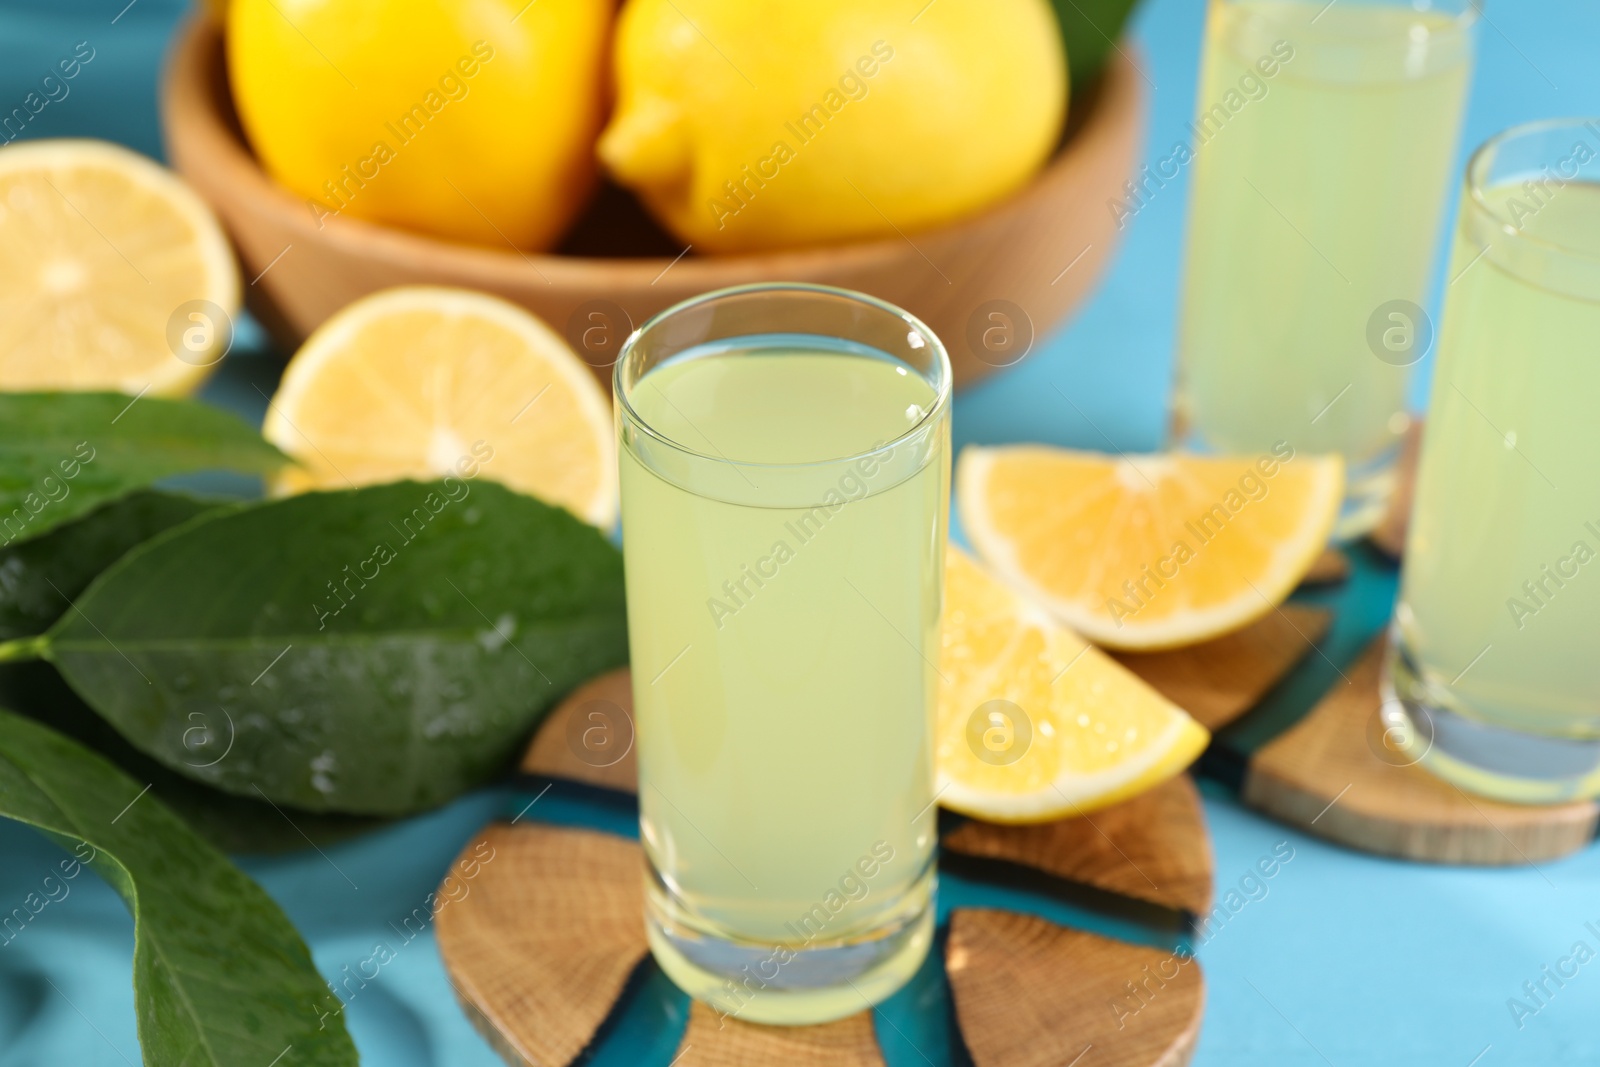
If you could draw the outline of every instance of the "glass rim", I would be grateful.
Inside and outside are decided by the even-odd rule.
[[[798,282],[760,282],[716,289],[678,302],[649,317],[628,336],[620,348],[613,375],[613,394],[622,416],[653,440],[681,454],[695,459],[749,469],[798,470],[847,464],[888,453],[925,432],[949,408],[953,391],[953,377],[947,350],[937,334],[918,317],[892,303],[855,290],[821,284]],[[863,451],[842,456],[792,463],[744,461],[699,451],[658,430],[635,409],[622,380],[630,355],[647,332],[677,314],[717,299],[761,293],[807,293],[839,297],[896,316],[913,329],[936,356],[935,367],[939,374],[934,401],[917,422],[892,439]]]
[[[1587,122],[1600,124],[1600,116],[1590,117],[1570,116],[1566,117],[1539,119],[1512,125],[1495,133],[1479,145],[1470,156],[1465,168],[1464,180],[1466,196],[1463,202],[1504,236],[1548,252],[1600,262],[1600,253],[1524,232],[1491,207],[1484,195],[1485,189],[1482,172],[1486,170],[1494,153],[1508,142],[1526,136],[1567,128],[1583,128]]]
[[[1415,0],[1404,4],[1397,0],[1391,3],[1374,3],[1364,2],[1354,6],[1374,6],[1404,8],[1419,13],[1436,13],[1443,14],[1450,18],[1453,29],[1466,29],[1475,25],[1481,16],[1483,0],[1466,0],[1461,11],[1453,12],[1446,10],[1444,5],[1428,1],[1428,6],[1420,7],[1415,6]],[[1215,6],[1235,6],[1249,2],[1249,0],[1209,0]],[[1331,0],[1326,6],[1331,8],[1337,0]],[[1349,40],[1364,39],[1352,36],[1345,38]]]

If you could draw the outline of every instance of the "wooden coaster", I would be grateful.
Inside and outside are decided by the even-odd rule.
[[[941,845],[945,853],[1023,865],[1061,879],[1098,888],[1194,916],[1210,911],[1213,861],[1197,789],[1187,776],[1180,776],[1128,802],[1089,815],[1039,825],[1003,826],[973,820],[964,823],[942,836]]]
[[[1096,1067],[1178,1066],[1189,1062],[1201,1024],[1205,990],[1198,960],[1164,951],[1132,945],[1061,927],[1036,917],[986,909],[957,909],[952,915],[945,961],[961,1031],[976,1064],[1012,1067],[1063,1067],[1083,1061]]]
[[[636,842],[603,833],[531,823],[491,825],[465,848],[452,873],[437,895],[435,930],[444,961],[467,1015],[512,1067],[565,1067],[583,1058],[649,954],[643,926],[642,851]],[[1166,983],[1159,1008],[1143,1007],[1135,984],[1151,987],[1150,969],[1169,965],[1177,957],[1007,912],[957,909],[945,940],[958,1028],[976,1067],[1064,1064],[1091,1042],[1114,1067],[1149,1067],[1185,1063],[1198,1025],[1202,995],[1198,966],[1186,960],[1182,975]],[[969,821],[946,836],[945,852],[1043,873],[1054,879],[1193,916],[1209,910],[1212,858],[1196,789],[1185,777],[1129,802],[1085,817],[1037,827],[1000,827]],[[599,677],[576,690],[549,715],[524,756],[523,772],[626,794],[636,790],[629,675],[625,668]],[[674,1067],[883,1067],[872,1011],[813,1028],[769,1027],[728,1019],[694,1002]],[[1018,1029],[1018,1005],[1030,1020],[1026,1030]],[[1070,1056],[1055,1056],[1077,1040]]]
[[[601,675],[577,688],[546,716],[520,763],[523,773],[573,780],[629,793],[637,793],[637,758],[633,746],[633,703],[630,669],[623,667]]]
[[[531,824],[494,824],[466,847],[452,870],[477,872],[441,886],[434,914],[439,949],[465,1011],[492,1046],[512,1067],[565,1067],[581,1059],[648,950],[642,922],[641,849],[635,842],[603,833]],[[1042,919],[1003,911],[957,909],[952,915],[945,959],[961,1035],[977,1067],[1060,1067],[1089,1044],[1101,1050],[1096,1061],[1111,1067],[1153,1067],[1185,1063],[1199,1025],[1204,990],[1197,963],[1184,957],[1057,926]],[[724,1018],[695,1002],[674,1063],[681,1067],[883,1067],[871,1011],[812,1028],[769,1027]]]
[[[441,956],[467,1016],[505,1061],[515,1067],[540,1067],[571,1063],[594,1037],[634,970],[648,952],[642,921],[644,905],[639,846],[611,835],[532,824],[492,824],[465,848],[435,897],[435,930]]]
[[[476,875],[442,885],[436,903],[436,932],[441,954],[467,1016],[506,1062],[517,1067],[562,1067],[577,1060],[611,1012],[630,975],[649,952],[643,925],[642,853],[637,843],[604,833],[531,824],[493,824],[465,848],[452,871],[476,870]],[[675,1063],[683,1067],[735,1067],[781,1063],[804,1067],[882,1067],[868,1012],[820,1027],[778,1028],[720,1019],[714,1011],[696,1002]]]
[[[717,1012],[701,1002],[692,1002],[689,1022],[672,1067],[747,1067],[751,1065],[781,1064],[787,1067],[884,1067],[885,1062],[877,1042],[870,1010],[831,1023],[802,1027],[773,1027],[720,1018]]]
[[[1301,580],[1302,586],[1318,586],[1342,583],[1351,576],[1351,564],[1349,558],[1339,548],[1328,546],[1317,558]]]
[[[1374,641],[1345,675],[1304,719],[1251,755],[1241,794],[1247,804],[1274,817],[1360,850],[1421,861],[1491,865],[1531,864],[1570,853],[1593,840],[1600,817],[1600,803],[1584,801],[1551,806],[1521,806],[1473,796],[1413,765],[1395,765],[1380,758],[1382,728],[1377,721],[1384,638]]]
[[[1168,651],[1144,653],[1116,653],[1114,657],[1213,732],[1247,712],[1319,642],[1331,623],[1329,611],[1287,603],[1246,628],[1205,643]]]

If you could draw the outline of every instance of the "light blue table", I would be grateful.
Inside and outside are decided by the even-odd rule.
[[[1234,882],[1281,840],[1296,852],[1263,899],[1250,904],[1199,950],[1210,988],[1197,1065],[1386,1065],[1442,1067],[1600,1063],[1600,962],[1589,963],[1519,1028],[1506,1003],[1581,940],[1600,950],[1585,922],[1600,924],[1600,848],[1534,869],[1485,870],[1407,865],[1348,852],[1250,814],[1222,790],[1207,786],[1206,799],[1220,888]],[[1009,374],[957,400],[956,443],[1039,440],[1087,447],[1152,448],[1161,442],[1170,369],[1186,189],[1181,176],[1138,214],[1100,291],[1075,322]],[[0,951],[0,1067],[138,1063],[129,969],[133,928],[122,903],[106,886],[82,879]],[[507,802],[501,793],[487,792],[336,848],[243,863],[298,923],[326,975],[367,957],[394,920],[421,904],[461,845]],[[159,151],[153,91],[157,64],[179,5],[161,0],[56,0],[29,4],[0,2],[0,110],[9,110],[56,59],[84,39],[97,51],[66,99],[51,105],[30,125],[29,134],[103,136]],[[1463,151],[1508,124],[1541,116],[1600,113],[1600,8],[1591,0],[1506,0],[1488,10]],[[349,1006],[348,1017],[365,1062],[386,1067],[491,1067],[499,1062],[457,1010],[430,936],[413,940]],[[1135,29],[1152,90],[1148,150],[1164,155],[1191,115],[1202,8],[1198,0],[1148,0]],[[34,891],[60,853],[30,830],[0,822],[0,914]],[[210,395],[234,403],[276,372],[266,356],[244,353]],[[666,1067],[671,1051],[623,1042],[607,1050],[606,1061]],[[924,1062],[914,1049],[891,1037],[885,1050],[895,1067]],[[1062,402],[1052,383],[1073,396],[1081,414]]]

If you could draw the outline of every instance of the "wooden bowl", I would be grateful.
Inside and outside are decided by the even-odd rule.
[[[630,195],[615,187],[603,188],[556,254],[538,254],[461,244],[340,216],[317,223],[303,200],[272,182],[253,156],[242,134],[228,91],[221,28],[202,15],[180,29],[166,69],[161,104],[168,159],[215,209],[239,249],[250,308],[289,349],[335,312],[365,294],[391,286],[422,283],[461,286],[498,294],[533,311],[566,336],[604,379],[629,328],[673,303],[713,289],[759,281],[805,281],[857,289],[898,304],[925,320],[947,344],[958,385],[1015,362],[1089,292],[1119,235],[1108,201],[1121,196],[1141,142],[1143,102],[1137,72],[1128,58],[1116,56],[1097,87],[1076,102],[1061,150],[1027,188],[983,214],[946,227],[883,239],[793,251],[674,258],[683,250],[650,221]]]

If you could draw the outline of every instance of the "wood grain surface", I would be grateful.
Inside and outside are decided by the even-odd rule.
[[[642,857],[638,844],[612,835],[533,824],[492,824],[467,846],[451,872],[464,894],[447,879],[436,896],[435,930],[441,956],[468,1017],[506,1062],[517,1067],[562,1067],[575,1059],[599,1029],[633,971],[648,952],[643,923]],[[464,879],[463,867],[475,859],[477,875]]]
[[[1347,580],[1351,573],[1351,562],[1343,551],[1336,547],[1329,546],[1321,553],[1301,580],[1302,585],[1316,586],[1336,584]]]
[[[524,773],[564,778],[630,793],[637,793],[637,757],[634,744],[631,672],[625,667],[600,675],[574,690],[545,717],[519,765]]]
[[[1201,644],[1160,652],[1114,654],[1116,658],[1213,732],[1247,712],[1319,642],[1330,624],[1331,615],[1325,610],[1288,603],[1241,630]]]
[[[641,849],[630,840],[587,830],[501,823],[490,826],[465,849],[440,893],[434,920],[441,954],[465,1011],[501,1056],[514,1067],[566,1067],[581,1058],[648,950],[642,925]],[[951,916],[945,961],[963,1041],[978,1067],[1064,1067],[1089,1046],[1104,1067],[1170,1067],[1186,1062],[1198,1029],[1204,997],[1199,965],[1186,957],[1066,928],[1023,914],[983,909],[957,909]],[[813,1027],[770,1027],[724,1018],[711,1008],[694,1002],[674,1067],[882,1067],[872,1011]]]
[[[956,909],[951,917],[945,960],[961,1030],[977,1067],[1154,1067],[1176,1067],[1189,1062],[1199,1030],[1204,1006],[1204,985],[1198,961],[1161,950],[1134,945],[1059,926],[1037,917],[986,909]]]
[[[1029,826],[1002,826],[973,820],[962,824],[943,836],[940,844],[946,852],[1025,865],[1054,876],[1198,916],[1209,912],[1212,889],[1212,854],[1197,789],[1187,775],[1181,775],[1132,800],[1085,816]]]
[[[870,1011],[821,1025],[798,1027],[765,1026],[720,1017],[718,1012],[697,1001],[692,1005],[689,1023],[677,1053],[673,1067],[753,1067],[771,1064],[786,1067],[883,1067],[884,1060],[875,1035]]]
[[[1306,718],[1253,754],[1242,791],[1244,801],[1256,809],[1340,843],[1366,851],[1414,860],[1462,864],[1507,865],[1536,863],[1574,851],[1593,839],[1600,806],[1591,800],[1550,806],[1513,805],[1469,794],[1389,752],[1382,743],[1379,685],[1385,639],[1375,641]]]

